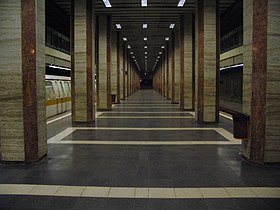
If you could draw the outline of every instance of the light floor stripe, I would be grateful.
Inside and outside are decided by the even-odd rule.
[[[67,117],[70,116],[71,116],[71,112],[67,114],[62,116],[46,122],[48,123],[46,124],[50,124],[57,121]]]
[[[107,144],[111,143],[113,145],[121,144],[138,145],[143,145],[148,144],[148,141],[135,141],[74,141],[60,141],[64,138],[72,133],[76,130],[125,130],[144,131],[142,130],[151,131],[166,131],[164,130],[173,131],[188,131],[196,130],[194,131],[205,130],[209,130],[209,131],[213,130],[215,131],[228,140],[230,142],[224,141],[194,141],[197,143],[193,143],[190,141],[181,141],[179,142],[183,145],[192,144],[241,144],[241,141],[239,139],[235,139],[231,133],[222,128],[201,128],[197,127],[193,128],[145,128],[131,127],[127,128],[123,127],[70,127],[54,136],[49,139],[48,138],[48,143],[71,144],[69,143],[76,144]],[[150,145],[166,145],[167,141],[151,141]],[[169,145],[180,145],[177,140],[177,144],[176,141],[169,141]],[[135,142],[137,143],[132,143]]]
[[[230,120],[233,120],[233,118],[225,114],[221,113],[219,113],[221,117],[222,116]]]
[[[99,119],[192,119],[195,117],[191,116],[99,116]]]
[[[130,111],[114,111],[116,112],[112,111],[114,112],[107,112],[110,113],[122,113],[120,114],[125,113],[130,113],[128,114],[138,113],[146,114],[150,113],[163,114],[169,113],[172,114],[186,113],[190,113],[193,114],[190,112],[182,111],[178,111],[164,112],[144,112],[134,111],[136,112]]]
[[[146,107],[140,106],[142,107],[114,107],[114,110],[119,109],[178,109],[179,111],[179,107],[169,107],[171,106],[165,107]]]
[[[178,199],[201,198],[223,198],[221,199],[230,198],[280,198],[280,187],[222,187],[200,188],[163,188],[141,187],[118,187],[96,186],[78,186],[56,185],[48,185],[26,184],[0,184],[0,195],[25,195],[50,196],[83,197],[124,198],[130,198],[132,199],[139,198]]]
[[[171,146],[182,145],[236,145],[240,144],[240,142],[234,143],[236,142],[224,141],[198,141],[200,140],[194,141],[145,141],[107,141],[81,140],[62,140],[64,141],[53,142],[49,142],[47,143],[54,144],[63,144],[82,145],[129,145],[134,146],[132,145],[139,146],[143,145],[148,146],[146,145],[154,146],[158,145],[159,146],[167,145]]]

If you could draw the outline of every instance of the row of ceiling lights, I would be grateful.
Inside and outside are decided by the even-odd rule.
[[[178,5],[177,3],[177,7],[183,7],[185,3],[186,0],[179,0]],[[105,7],[112,7],[112,6],[109,0],[103,0],[103,1],[105,5]],[[141,0],[141,6],[143,7],[147,7],[148,5],[148,4],[147,0]]]
[[[183,7],[185,3],[186,0],[179,0],[177,7]],[[112,7],[109,0],[103,0],[104,3],[106,7]],[[147,7],[147,0],[141,0],[141,6],[143,7]],[[146,55],[149,53],[145,52],[145,67],[145,71],[147,71],[147,57]],[[152,70],[153,72],[160,58],[160,56],[158,56],[156,60],[153,68]],[[139,71],[140,71],[140,69],[137,60],[136,61],[135,56],[133,56],[135,63]],[[173,29],[175,27],[175,23],[171,23],[169,26],[170,29]],[[142,27],[145,29],[149,28],[148,27],[148,24],[146,23],[144,23]],[[123,28],[122,27],[121,24],[116,24],[116,28],[119,29]],[[125,37],[123,37],[123,41],[127,41],[127,38]],[[166,36],[165,41],[169,41],[169,37],[167,37]],[[146,41],[148,40],[147,37],[144,37],[144,41]],[[143,47],[146,49],[149,47],[146,45]],[[131,49],[131,47],[132,46],[128,45],[128,49]],[[161,46],[162,49],[166,48],[164,47],[166,46]],[[160,50],[159,55],[163,54],[162,53]],[[133,53],[131,50],[130,54],[133,55]]]
[[[175,23],[171,23],[169,26],[170,29],[173,29],[175,27]],[[115,24],[117,29],[121,29],[122,28],[121,24]],[[144,23],[143,26],[144,29],[148,28],[148,24],[146,23]]]

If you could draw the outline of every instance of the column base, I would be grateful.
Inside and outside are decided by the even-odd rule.
[[[38,159],[37,160],[27,161],[15,161],[1,160],[0,158],[0,163],[3,164],[11,164],[18,165],[22,164],[23,165],[35,163],[39,162],[47,157],[47,154],[44,155]]]

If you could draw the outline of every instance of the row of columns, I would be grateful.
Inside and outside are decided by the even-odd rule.
[[[0,45],[0,56],[1,60],[0,71],[0,155],[1,161],[12,161],[31,162],[39,160],[47,154],[46,114],[45,109],[45,51],[45,0],[29,0],[27,1],[0,1],[0,26],[1,30]],[[243,2],[244,44],[243,63],[243,113],[250,115],[249,132],[249,140],[243,143],[243,155],[251,161],[256,163],[273,162],[280,162],[280,140],[279,136],[280,116],[279,108],[280,98],[279,82],[280,78],[280,51],[278,45],[280,41],[280,22],[278,12],[280,4],[278,0],[268,0],[262,1],[248,0]],[[131,61],[131,56],[128,51],[125,43],[118,43],[120,39],[112,43],[111,20],[111,16],[100,16],[95,20],[93,0],[72,0],[71,41],[72,93],[72,122],[90,122],[94,120],[95,114],[95,101],[97,101],[97,109],[109,111],[112,107],[111,94],[117,94],[118,100],[124,99],[139,88],[139,78]],[[218,122],[219,118],[219,106],[218,101],[219,85],[219,2],[211,0],[196,0],[196,16],[180,16],[180,30],[172,33],[171,38],[164,51],[164,58],[161,62],[154,77],[159,83],[154,87],[174,103],[179,103],[181,109],[194,109],[196,113],[196,119],[199,123]],[[112,88],[115,83],[111,77],[117,77],[117,89]],[[117,54],[117,62],[112,58],[113,54]],[[111,49],[115,46],[119,47],[116,51]],[[95,71],[97,78],[95,86]],[[117,71],[116,75],[111,73]]]
[[[47,155],[46,109],[45,104],[46,93],[45,86],[45,0],[30,0],[26,1],[0,1],[0,26],[1,30],[0,47],[0,108],[0,161],[33,162],[39,160]],[[116,103],[137,91],[140,87],[140,78],[136,70],[136,66],[131,61],[132,57],[127,48],[126,43],[122,42],[120,32],[111,30],[111,16],[107,15],[94,16],[94,0],[72,0],[71,15],[71,74],[72,96],[72,121],[76,123],[83,122],[94,122],[96,110],[112,110],[112,95],[116,96]]]
[[[153,83],[154,89],[173,103],[178,104],[181,110],[194,110],[197,123],[215,123],[219,122],[219,80],[220,46],[219,0],[197,0],[195,16],[189,15],[180,15],[179,26],[175,31],[170,34],[170,40],[166,46],[165,55],[158,64],[154,74]],[[280,20],[277,14],[280,3],[276,0],[256,1],[258,0],[248,0],[243,2],[243,32],[243,47],[244,51],[243,56],[243,113],[250,116],[250,121],[248,125],[249,141],[242,141],[242,154],[249,160],[253,162],[262,164],[266,162],[280,162],[280,133],[279,129],[280,123],[280,113],[279,109],[280,101],[280,89],[278,84],[280,77],[279,71],[280,67],[280,61],[279,59],[280,51],[276,44],[280,42]]]

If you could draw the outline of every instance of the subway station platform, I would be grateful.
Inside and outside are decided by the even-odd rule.
[[[48,121],[48,156],[40,162],[26,165],[0,164],[0,209],[63,209],[67,210],[72,209],[121,209],[147,209],[151,210],[192,209],[280,209],[280,164],[259,165],[251,164],[240,155],[241,146],[240,141],[232,137],[232,121],[227,115],[220,115],[220,123],[196,124],[193,112],[179,110],[178,104],[172,104],[156,92],[152,90],[140,90],[121,103],[114,105],[112,111],[98,112],[96,122],[91,124],[79,123],[72,124],[70,113]]]

